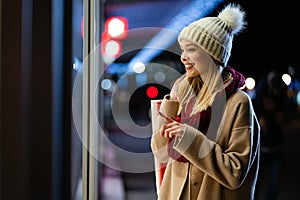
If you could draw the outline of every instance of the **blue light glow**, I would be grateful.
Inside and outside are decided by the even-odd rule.
[[[142,73],[140,74],[136,74],[136,85],[139,86],[145,85],[147,82],[147,73]]]
[[[224,0],[206,1],[208,0],[195,0],[190,4],[184,8],[183,8],[181,12],[171,20],[169,24],[165,27],[154,37],[150,41],[129,63],[129,69],[132,69],[132,65],[137,62],[142,62],[146,64],[150,61],[156,56],[160,54],[162,51],[166,49],[176,41],[178,35],[182,28],[183,28],[192,22],[206,16],[208,14],[213,11],[214,8]]]

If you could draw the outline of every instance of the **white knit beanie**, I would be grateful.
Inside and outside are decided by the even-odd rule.
[[[246,23],[244,19],[245,17],[245,12],[241,9],[239,5],[229,4],[219,13],[217,17],[206,17],[199,20],[193,22],[184,28],[180,33],[178,37],[179,43],[181,39],[186,39],[191,41],[195,43],[204,49],[208,53],[216,60],[220,62],[224,66],[226,66],[230,56],[231,52],[233,36],[240,32],[245,27]]]

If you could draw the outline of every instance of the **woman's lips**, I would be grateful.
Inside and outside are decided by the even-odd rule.
[[[194,68],[192,67],[195,65],[191,64],[187,64],[189,65],[185,65],[186,70],[190,70]]]

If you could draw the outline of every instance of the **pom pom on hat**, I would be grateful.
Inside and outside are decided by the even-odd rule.
[[[219,13],[218,17],[220,18],[230,26],[233,34],[236,34],[241,31],[245,27],[246,23],[244,17],[245,19],[245,12],[243,11],[242,10],[239,5],[229,4]]]
[[[229,4],[219,13],[217,17],[205,17],[193,22],[184,28],[180,33],[178,37],[179,43],[182,39],[186,39],[191,41],[203,48],[206,52],[210,54],[216,61],[220,62],[223,66],[227,65],[231,52],[233,36],[242,31],[246,25],[245,16],[245,12],[241,9],[239,5]]]

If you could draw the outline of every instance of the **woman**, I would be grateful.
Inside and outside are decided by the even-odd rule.
[[[192,23],[183,29],[178,36],[178,41],[182,51],[181,60],[187,72],[175,82],[170,94],[170,99],[165,99],[161,106],[161,110],[168,101],[178,101],[179,105],[177,120],[169,120],[161,126],[159,130],[153,133],[151,141],[151,147],[155,157],[160,162],[167,164],[162,182],[159,189],[158,200],[165,200],[197,200],[217,200],[221,199],[236,200],[242,200],[253,199],[259,164],[259,126],[249,96],[239,88],[244,87],[245,80],[243,75],[227,65],[232,45],[233,36],[242,30],[246,23],[244,19],[246,13],[238,6],[230,3],[219,13],[218,17],[206,17]]]

